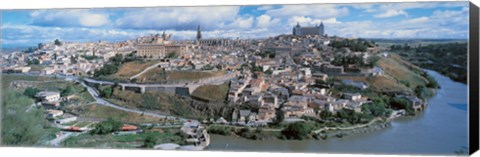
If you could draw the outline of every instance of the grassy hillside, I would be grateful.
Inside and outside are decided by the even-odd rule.
[[[9,88],[10,88],[10,86],[11,82],[19,80],[32,81],[51,81],[60,80],[51,77],[33,76],[22,75],[8,74],[2,74],[0,75],[1,79],[1,82],[2,90]]]
[[[153,68],[138,77],[137,78],[137,82],[147,83],[150,82],[170,81],[185,80],[192,81],[209,78],[211,77],[215,77],[224,75],[227,72],[223,71],[171,71],[166,71],[161,68]]]
[[[114,135],[110,134],[104,135],[98,135],[84,134],[77,136],[69,138],[63,142],[62,141],[62,146],[67,147],[75,147],[106,148],[141,148],[143,145],[146,138],[155,139],[155,143],[160,144],[165,143],[169,143],[186,144],[185,140],[187,139],[182,135],[178,129],[161,129],[157,130],[153,129],[148,129],[143,133],[127,135]]]
[[[221,76],[225,74],[227,72],[223,71],[214,71],[210,72],[192,71],[167,71],[167,79],[170,80],[197,80],[212,77]]]
[[[119,121],[127,123],[148,123],[163,122],[162,119],[157,118],[152,116],[138,114],[136,113],[128,112],[109,107],[94,104],[91,104],[87,105],[83,105],[78,107],[74,107],[67,109],[74,113],[78,115],[80,115],[80,117],[91,118],[99,119],[99,120],[103,119],[112,118]]]
[[[394,79],[399,83],[403,84],[408,87],[412,89],[415,89],[415,87],[420,86],[425,86],[428,82],[428,80],[422,76],[420,72],[421,72],[420,68],[405,61],[395,54],[390,54],[389,56],[385,58],[381,58],[376,64],[378,66],[383,69],[385,73]]]
[[[33,100],[19,92],[12,90],[8,89],[6,90],[2,90],[2,109],[1,126],[1,144],[9,146],[28,146],[41,145],[48,140],[53,139],[54,135],[55,129],[49,127],[45,119],[44,110],[41,108],[37,108],[30,106],[33,104]]]
[[[192,96],[207,100],[214,101],[222,102],[226,99],[229,88],[229,83],[227,82],[220,85],[207,85],[198,87],[192,94]]]
[[[34,76],[18,75],[2,75],[2,89],[12,88],[10,86],[11,82],[16,81],[24,80],[25,81],[36,81],[28,83],[28,87],[32,87],[37,89],[41,91],[55,91],[60,92],[65,89],[69,86],[73,89],[71,93],[77,96],[71,99],[71,103],[80,104],[86,104],[95,100],[93,98],[84,87],[79,84],[72,82],[64,80],[51,77]],[[22,92],[26,89],[23,87],[16,89],[12,89]]]
[[[336,76],[337,79],[344,80],[351,80],[358,81],[366,83],[370,86],[372,90],[377,91],[406,91],[413,92],[417,86],[426,86],[430,81],[425,77],[422,69],[404,60],[399,56],[395,54],[392,54],[387,57],[379,59],[375,64],[384,70],[385,75],[381,76],[371,76],[367,77],[361,76]]]
[[[151,69],[138,77],[137,78],[137,82],[158,82],[167,80],[167,74],[163,68],[157,68],[159,67]]]
[[[375,76],[371,77],[355,76],[339,76],[338,79],[345,80],[351,80],[363,82],[367,83],[374,91],[380,91],[378,92],[385,91],[398,91],[409,90],[409,88],[402,84],[397,82],[398,81],[389,76]]]
[[[131,91],[122,91],[118,89],[114,89],[113,95],[109,100],[113,102],[126,107],[133,108],[143,109],[151,111],[158,111],[167,114],[180,116],[190,118],[202,118],[204,115],[200,111],[196,110],[190,106],[190,101],[185,98],[180,97],[175,95],[157,92],[149,92],[142,94]]]
[[[128,62],[122,65],[119,69],[113,76],[121,79],[127,79],[134,75],[139,73],[145,69],[146,68],[158,62],[156,61],[134,61],[132,62]]]

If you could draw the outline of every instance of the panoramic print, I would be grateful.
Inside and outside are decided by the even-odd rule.
[[[223,6],[77,9],[1,10],[1,131],[1,145],[20,147],[130,149],[278,152],[319,153],[413,154],[432,155],[466,155],[468,151],[467,98],[467,51],[469,2],[423,2],[419,3],[378,3]]]

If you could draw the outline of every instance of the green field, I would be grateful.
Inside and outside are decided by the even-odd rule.
[[[84,148],[88,147],[93,148],[142,148],[145,138],[155,138],[157,144],[168,143],[174,143],[182,145],[186,144],[185,141],[186,138],[182,135],[178,129],[156,129],[154,130],[148,130],[143,133],[127,135],[114,135],[110,134],[104,135],[92,135],[88,133],[73,137],[69,138],[60,144],[65,147],[80,147]]]

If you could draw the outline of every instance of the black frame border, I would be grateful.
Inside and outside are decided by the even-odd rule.
[[[479,82],[479,35],[480,37],[479,30],[480,30],[479,25],[479,9],[474,3],[470,2],[469,9],[469,24],[470,22],[469,31],[469,74],[468,78],[469,94],[469,153],[470,155],[479,150],[479,146],[479,95],[479,87],[480,89]]]

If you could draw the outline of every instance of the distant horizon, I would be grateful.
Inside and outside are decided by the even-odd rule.
[[[201,25],[202,35],[206,38],[251,38],[256,39],[291,33],[293,27],[297,22],[304,26],[313,26],[322,22],[325,26],[325,33],[331,36],[337,36],[351,38],[370,38],[409,39],[413,38],[432,39],[468,39],[468,2],[423,2],[346,4],[317,4],[283,5],[235,6],[168,7],[128,8],[65,9],[23,10],[2,10],[0,26],[3,32],[0,42],[4,47],[24,47],[52,41],[56,39],[67,41],[81,42],[102,40],[107,41],[122,41],[150,34],[166,32],[173,35],[173,39],[181,40],[194,39],[197,26]]]
[[[449,41],[447,40],[465,40],[465,42],[468,42],[468,38],[463,38],[465,39],[459,38],[367,38],[357,37],[360,38],[370,40],[430,40],[434,41],[443,40]],[[37,47],[39,43],[28,46],[30,45],[22,45],[18,46],[14,45],[8,45],[11,47],[6,47],[3,45],[2,44],[1,50],[23,49],[29,49],[27,48]],[[92,42],[96,42],[94,41],[66,41],[69,42],[78,42],[83,43]],[[125,41],[127,40],[124,40],[120,41],[107,41],[109,42],[120,42]],[[278,34],[281,35],[287,35],[285,34]],[[255,38],[257,39],[261,39],[263,38]],[[100,40],[102,41],[106,41],[107,40]],[[47,42],[46,42],[42,44],[49,43]],[[264,39],[270,37],[265,37]],[[52,43],[55,39],[51,41]],[[61,39],[58,40],[62,41]],[[98,40],[97,40],[95,41],[100,41]]]

